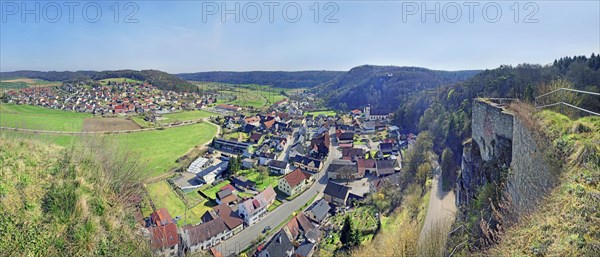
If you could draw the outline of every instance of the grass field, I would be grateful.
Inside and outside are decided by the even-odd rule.
[[[216,194],[221,190],[219,189],[231,183],[227,180],[224,181],[214,186],[208,185],[207,185],[203,188],[200,189],[203,193],[211,199],[214,200],[216,199]]]
[[[334,116],[336,115],[335,111],[331,111],[327,110],[329,111],[321,111],[307,112],[306,111],[305,116],[308,115],[313,115],[315,117],[322,114],[322,115],[329,116]]]
[[[191,125],[176,127],[161,130],[145,131],[122,134],[106,135],[108,137],[114,137],[117,142],[127,149],[139,154],[144,165],[147,165],[148,170],[146,177],[151,178],[162,174],[177,166],[176,160],[187,153],[192,148],[210,141],[216,135],[216,127],[209,123],[199,123]],[[56,144],[65,147],[70,147],[79,140],[82,136],[69,135],[35,134],[13,131],[0,131],[4,136],[16,138],[27,138],[36,139],[44,142]]]
[[[189,209],[185,204],[178,194],[174,191],[166,181],[161,181],[149,184],[146,187],[151,198],[157,209],[158,208],[166,208],[174,219],[177,216],[181,216],[180,225],[187,224],[198,224],[201,220],[201,216],[208,210],[215,206],[213,202],[201,197],[197,199],[201,200],[196,203],[190,203]],[[148,216],[152,211],[149,206],[145,206],[142,210],[144,216]],[[196,191],[192,192],[197,194]]]
[[[238,85],[222,83],[196,83],[203,90],[215,90],[221,93],[231,95],[235,95],[238,99],[231,101],[222,101],[225,103],[243,106],[249,106],[257,108],[267,106],[284,99],[286,97],[279,92],[287,90],[285,89],[273,88],[269,86],[255,85]]]
[[[82,130],[83,126],[83,122],[85,118],[91,118],[92,114],[78,113],[69,111],[55,110],[36,106],[26,105],[0,104],[0,126],[18,128],[41,130],[62,131],[77,132]]]
[[[152,177],[160,175],[177,166],[175,162],[178,158],[186,154],[193,147],[210,141],[216,135],[216,127],[209,123],[199,123],[193,125],[176,127],[160,130],[156,130],[114,135],[122,146],[140,154],[141,158],[148,166],[148,177]]]
[[[269,176],[262,179],[260,173],[255,170],[241,170],[236,174],[243,176],[249,180],[255,181],[256,185],[256,189],[259,191],[263,191],[264,189],[270,185],[274,188],[276,188],[278,184],[278,180],[282,177],[278,175],[269,174]]]
[[[23,132],[16,131],[0,130],[0,135],[1,135],[9,139],[29,139],[42,142],[49,144],[53,144],[64,147],[69,147],[74,145],[79,139],[79,137],[71,135],[42,134],[35,134]]]
[[[142,83],[142,81],[132,79],[128,78],[109,78],[105,79],[99,80],[100,83],[107,86],[108,82],[113,82],[122,83],[126,82],[131,83]]]

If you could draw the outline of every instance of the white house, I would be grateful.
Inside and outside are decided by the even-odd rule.
[[[275,200],[276,194],[272,187],[268,186],[266,189],[252,198],[247,200],[243,202],[238,205],[238,212],[240,216],[248,225],[252,225],[262,218],[266,213],[267,209],[273,202]]]

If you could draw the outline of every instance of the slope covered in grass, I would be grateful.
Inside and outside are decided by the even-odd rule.
[[[135,161],[126,154],[116,152],[110,147],[102,147],[106,150],[101,153],[91,151],[92,147],[81,147],[67,150],[32,140],[1,137],[0,145],[0,256],[146,256],[150,254],[146,242],[138,231],[138,226],[133,216],[133,205],[139,197],[138,169]],[[97,147],[103,142],[95,142]]]
[[[552,145],[562,158],[563,166],[559,185],[552,190],[536,212],[524,218],[507,230],[500,243],[485,254],[492,256],[600,256],[600,117],[587,117],[576,120],[572,120],[565,116],[551,111],[544,111],[535,115],[539,127],[544,129],[545,136],[552,140]]]

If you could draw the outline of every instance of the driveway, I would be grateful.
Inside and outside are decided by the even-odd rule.
[[[440,226],[444,229],[449,229],[451,224],[454,220],[457,209],[455,205],[455,196],[454,191],[444,192],[442,188],[440,167],[438,166],[434,175],[431,187],[431,192],[428,210],[420,236],[420,241],[422,241],[431,230]],[[443,233],[449,232],[447,230]]]

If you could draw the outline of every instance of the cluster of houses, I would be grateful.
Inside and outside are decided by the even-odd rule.
[[[321,236],[320,228],[329,216],[357,201],[364,199],[366,193],[376,192],[386,185],[399,185],[402,155],[400,149],[409,145],[415,139],[413,135],[401,135],[399,129],[387,123],[392,114],[374,110],[368,107],[363,110],[354,110],[343,117],[302,115],[297,109],[302,107],[298,101],[286,101],[271,107],[269,111],[252,115],[242,115],[238,107],[226,104],[217,106],[231,114],[224,117],[223,128],[248,135],[241,140],[234,138],[214,138],[211,144],[209,154],[220,153],[220,157],[198,157],[174,184],[184,191],[195,189],[208,184],[213,186],[228,179],[228,184],[217,191],[215,201],[217,205],[202,215],[202,223],[183,226],[178,232],[180,240],[166,243],[152,243],[157,251],[167,254],[177,248],[179,254],[205,250],[216,251],[213,247],[259,221],[267,215],[269,208],[276,200],[299,195],[315,183],[321,171],[325,171],[328,180],[323,193],[323,198],[316,201],[307,209],[296,214],[280,231],[276,231],[267,243],[259,245],[254,256],[312,256]],[[239,175],[225,175],[232,157],[241,159],[241,169],[254,169],[258,166],[265,166],[271,174],[279,176],[276,187],[267,186],[263,191],[258,192],[255,181]],[[363,140],[373,133],[387,131],[386,136],[377,142]],[[353,181],[368,181],[362,190],[356,190]],[[153,239],[166,234],[153,228]],[[334,150],[336,158],[327,160]]]
[[[210,95],[199,95],[195,93],[190,93],[161,90],[147,83],[130,83],[126,82],[118,83],[112,82],[107,85],[102,85],[98,83],[90,83],[82,82],[78,84],[65,83],[56,87],[31,87],[8,91],[6,95],[9,103],[34,105],[48,108],[89,113],[100,115],[135,115],[152,112],[166,113],[178,110],[190,110],[199,109],[206,105],[214,102],[216,98]]]

